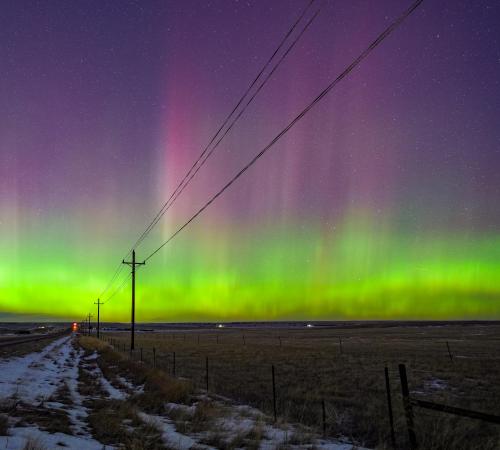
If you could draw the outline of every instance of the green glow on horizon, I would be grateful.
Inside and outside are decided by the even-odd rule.
[[[283,233],[276,229],[263,234],[240,231],[240,235],[224,233],[192,242],[187,238],[180,239],[160,256],[138,272],[137,293],[137,321],[197,321],[307,319],[394,319],[412,318],[435,319],[472,318],[500,318],[500,236],[479,236],[449,233],[429,238],[349,226],[340,231],[324,230],[316,226]],[[110,265],[96,263],[88,267],[83,253],[69,253],[61,244],[56,253],[61,256],[41,266],[37,255],[22,265],[2,266],[0,272],[1,293],[0,306],[3,312],[37,314],[77,320],[93,309],[92,301],[108,280]],[[128,321],[130,312],[130,283],[102,310],[102,320]]]

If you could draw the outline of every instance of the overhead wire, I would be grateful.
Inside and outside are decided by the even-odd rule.
[[[285,52],[280,58],[278,62],[263,80],[254,93],[249,99],[242,110],[241,110],[215,144],[204,156],[198,166],[194,169],[189,177],[184,184],[178,191],[172,199],[170,203],[157,218],[155,224],[157,223],[170,208],[203,166],[211,156],[225,137],[243,114],[245,110],[252,102],[277,69],[279,65],[283,61],[315,19],[319,13],[319,9],[309,20],[298,35],[293,41]]]
[[[287,126],[283,129],[258,153],[216,193],[164,242],[144,259],[145,262],[154,256],[197,218],[201,214],[239,178],[285,135],[290,130],[319,102],[341,81],[347,76],[379,45],[408,17],[420,6],[423,0],[416,0],[413,4],[398,17],[364,50],[329,84],[294,118],[289,122]]]
[[[113,293],[104,300],[102,304],[106,304],[112,300],[123,288],[125,284],[129,279],[130,277],[130,273],[127,273],[125,277],[123,277],[121,282],[118,286],[113,292]]]
[[[99,298],[103,297],[105,293],[109,290],[115,280],[118,276],[122,269],[124,268],[122,263],[120,261],[120,263],[116,268],[110,280],[105,287],[100,293],[98,297]]]
[[[137,246],[139,246],[158,222],[177,199],[215,150],[224,138],[233,127],[267,82],[318,14],[319,10],[314,14],[313,18],[309,20],[298,36],[286,50],[264,80],[246,103],[237,116],[219,139],[217,139],[230,120],[276,57],[312,6],[318,0],[310,0],[294,22],[271,55],[260,70],[257,75],[246,89],[231,111],[226,117],[216,132],[169,197],[152,220],[127,253],[122,259],[127,258]],[[120,261],[110,280],[98,296],[101,297],[110,289],[124,267]],[[213,147],[210,146],[217,141]]]
[[[256,91],[243,107],[237,116],[232,122],[219,139],[217,139],[224,128],[241,105],[275,58],[316,0],[311,0],[288,31],[272,54],[269,58],[228,115],[227,115],[222,124],[198,157],[189,169],[175,189],[145,230],[130,249],[129,253],[141,243],[175,201],[181,193],[194,177],[199,170],[198,164],[203,165],[213,152],[239,119],[243,113],[270,78],[315,18],[319,12],[318,10],[301,31],[297,38],[296,37],[263,81],[258,87]]]

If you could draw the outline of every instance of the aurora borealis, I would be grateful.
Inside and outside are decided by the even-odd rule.
[[[424,1],[423,5],[294,129],[208,210],[138,272],[136,319],[143,321],[323,319],[421,319],[500,318],[500,4],[495,1]],[[209,1],[18,1],[3,5],[0,32],[0,244],[0,312],[4,318],[30,316],[78,320],[90,311],[121,259],[167,198],[307,3],[303,0]],[[317,18],[188,189],[137,250],[139,259],[152,251],[250,159],[412,2],[404,0],[325,1]],[[128,284],[102,308],[103,320],[129,320],[130,309]],[[110,297],[128,271],[125,267],[103,298]]]

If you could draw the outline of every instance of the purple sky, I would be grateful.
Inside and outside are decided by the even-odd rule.
[[[16,270],[22,270],[22,257],[42,262],[45,250],[33,250],[33,241],[41,238],[67,246],[67,250],[100,259],[96,284],[103,282],[173,189],[306,4],[307,0],[227,1],[30,1],[18,0],[3,4],[0,19],[0,230],[8,250],[4,257],[16,260]],[[491,0],[465,1],[426,0],[421,7],[212,209],[192,230],[191,240],[202,234],[208,240],[216,228],[242,224],[258,232],[264,227],[307,227],[312,223],[332,228],[357,216],[353,211],[363,211],[390,232],[425,235],[446,232],[476,237],[498,233],[500,184],[500,2]],[[144,252],[155,248],[174,226],[181,223],[264,145],[412,2],[397,0],[318,1],[321,12],[251,107],[172,211],[144,245]],[[95,276],[86,269],[87,281]]]

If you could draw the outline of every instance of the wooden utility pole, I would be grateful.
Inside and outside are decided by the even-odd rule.
[[[122,263],[131,266],[132,270],[131,269],[132,279],[132,298],[131,321],[131,337],[130,350],[133,351],[135,347],[135,340],[134,342],[135,336],[135,278],[136,266],[141,265],[145,265],[145,262],[136,262],[135,253],[135,249],[132,252],[132,261],[127,262],[127,261],[122,260]]]
[[[103,303],[102,301],[101,303],[99,298],[96,302],[93,303],[97,305],[97,337],[99,340],[100,336],[100,305],[104,304]]]
[[[91,334],[91,318],[92,316],[89,312],[88,317],[88,336],[92,335]]]

